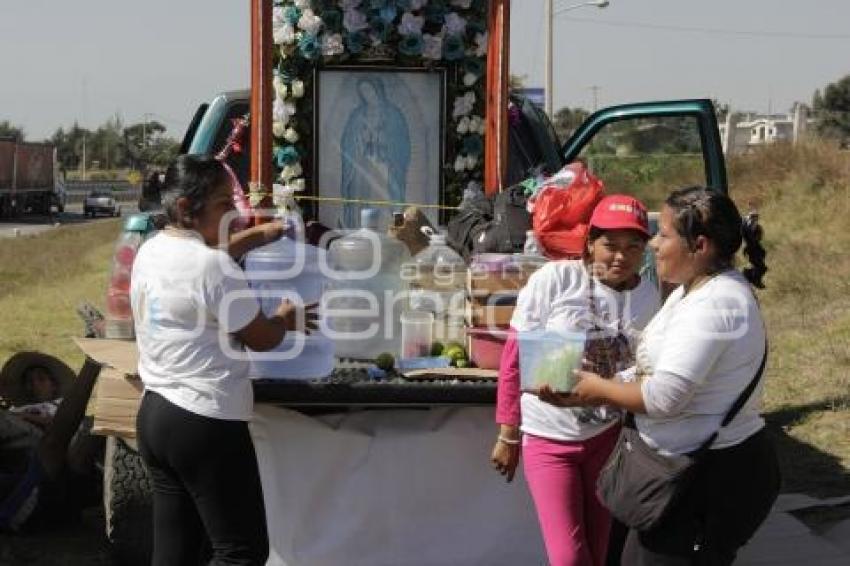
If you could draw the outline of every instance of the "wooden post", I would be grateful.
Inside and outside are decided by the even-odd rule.
[[[250,108],[251,118],[250,133],[251,137],[250,180],[253,187],[259,187],[270,192],[273,180],[272,151],[272,116],[273,96],[272,85],[273,47],[272,22],[273,0],[251,0],[251,93]],[[271,207],[270,196],[260,203],[260,208]]]
[[[489,5],[488,24],[487,80],[486,91],[485,175],[484,184],[486,194],[492,194],[502,190],[507,169],[508,143],[508,104],[510,25],[510,0],[491,0]]]

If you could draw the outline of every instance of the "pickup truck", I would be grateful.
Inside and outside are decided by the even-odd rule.
[[[710,101],[701,99],[639,103],[606,108],[594,113],[561,145],[543,111],[528,108],[521,123],[512,125],[508,171],[514,182],[536,166],[545,165],[550,170],[581,159],[605,182],[609,192],[627,192],[644,199],[650,208],[657,208],[670,189],[676,186],[700,184],[727,191],[725,164],[713,106]],[[261,382],[255,383],[255,399],[258,404],[269,403],[298,410],[340,411],[352,407],[422,407],[452,405],[493,405],[496,393],[495,382],[482,382],[460,388],[438,382],[411,385],[364,383],[336,380],[329,384],[314,383],[294,385]],[[150,563],[150,485],[131,434],[114,434],[108,437],[104,478],[104,497],[108,536],[123,564]],[[249,109],[249,90],[222,93],[198,109],[182,142],[181,152],[192,154],[217,153],[225,143],[231,131],[232,120],[245,115]],[[250,152],[230,153],[228,161],[241,181],[247,186]],[[513,104],[525,105],[524,101],[512,97]]]
[[[85,197],[83,205],[84,216],[93,218],[98,215],[105,215],[113,217],[121,217],[121,207],[111,192],[100,190],[93,190]]]

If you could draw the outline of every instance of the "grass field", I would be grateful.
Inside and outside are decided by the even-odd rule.
[[[758,206],[765,229],[770,271],[766,278],[767,289],[759,293],[771,337],[771,357],[766,376],[766,414],[781,452],[786,491],[804,491],[816,496],[850,494],[850,255],[850,154],[822,144],[812,143],[795,147],[779,146],[728,161],[731,193],[744,211],[751,204]],[[0,240],[0,357],[0,362],[19,349],[38,349],[58,356],[77,368],[83,360],[70,339],[83,331],[73,308],[85,299],[102,308],[110,258],[120,225],[118,220],[75,227],[64,227],[36,237]],[[673,183],[657,182],[659,192]]]

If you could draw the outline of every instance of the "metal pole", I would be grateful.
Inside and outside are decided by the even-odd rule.
[[[545,112],[551,119],[553,116],[553,23],[554,19],[553,0],[545,0],[545,12],[544,16],[546,28],[545,39]]]

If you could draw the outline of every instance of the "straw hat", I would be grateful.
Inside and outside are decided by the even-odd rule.
[[[56,380],[58,387],[58,397],[62,397],[67,393],[76,375],[67,364],[54,357],[40,352],[25,351],[14,354],[5,364],[0,371],[0,397],[4,398],[16,406],[28,404],[36,401],[29,396],[23,381],[24,374],[30,368],[36,366],[44,367]]]

